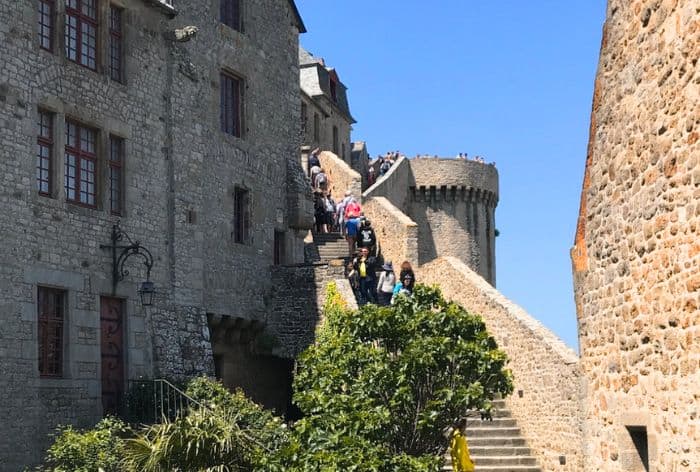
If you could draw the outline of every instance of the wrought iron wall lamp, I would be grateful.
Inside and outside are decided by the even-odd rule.
[[[152,306],[155,290],[155,286],[150,280],[150,275],[153,264],[153,257],[149,250],[144,247],[137,241],[132,240],[128,234],[122,230],[118,222],[112,226],[111,240],[111,244],[107,245],[100,245],[100,249],[110,249],[112,252],[112,279],[113,295],[116,290],[117,284],[129,275],[129,271],[124,267],[125,263],[130,257],[135,255],[141,257],[146,268],[146,280],[142,282],[138,291],[141,298],[142,306]]]

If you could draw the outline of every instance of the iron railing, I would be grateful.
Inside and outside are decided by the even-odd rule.
[[[165,379],[147,379],[129,380],[129,388],[124,400],[123,416],[126,421],[132,424],[155,424],[164,420],[173,421],[180,415],[184,414],[192,407],[204,407],[203,405],[189,396],[180,389]]]

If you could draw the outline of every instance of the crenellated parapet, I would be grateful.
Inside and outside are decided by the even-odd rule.
[[[498,173],[494,165],[462,159],[419,158],[413,159],[400,158],[389,172],[363,195],[364,199],[384,197],[411,219],[417,228],[417,239],[418,245],[417,264],[424,264],[439,257],[452,256],[461,260],[495,286],[495,209],[499,200]]]

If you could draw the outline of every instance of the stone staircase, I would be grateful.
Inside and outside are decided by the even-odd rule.
[[[515,420],[507,409],[504,400],[494,400],[494,408],[492,412],[493,421],[481,420],[479,413],[471,413],[467,415],[468,420],[466,433],[471,457],[475,464],[475,472],[542,472],[520,432]],[[449,451],[444,471],[452,471]]]
[[[348,245],[344,237],[339,233],[313,233],[313,239],[319,261],[327,262],[331,260],[344,259],[348,259]]]

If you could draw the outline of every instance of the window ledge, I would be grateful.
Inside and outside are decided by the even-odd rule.
[[[152,5],[160,10],[170,18],[174,18],[178,13],[178,12],[173,5],[174,0],[143,0],[147,3]]]

